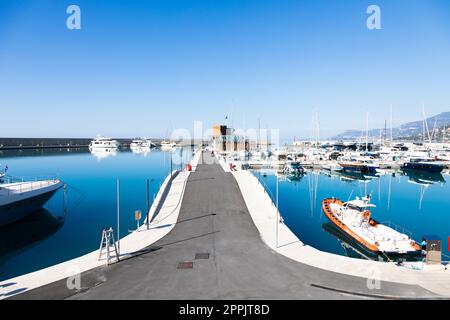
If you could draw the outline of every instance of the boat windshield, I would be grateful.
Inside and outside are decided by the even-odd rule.
[[[347,207],[349,209],[358,211],[362,212],[367,210],[368,209],[364,207],[360,207],[356,205],[347,203],[346,202],[345,207]]]
[[[350,209],[362,212],[366,211],[376,207],[375,205],[361,200],[355,200],[351,201],[344,203],[344,206]]]

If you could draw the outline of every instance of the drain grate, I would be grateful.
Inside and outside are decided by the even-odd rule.
[[[177,269],[193,269],[193,262],[179,262]]]
[[[205,259],[209,259],[210,255],[209,253],[196,253],[195,256],[195,260]]]

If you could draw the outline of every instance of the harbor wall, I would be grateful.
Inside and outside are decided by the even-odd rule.
[[[87,148],[92,140],[91,138],[11,138],[0,138],[0,150],[13,150],[36,149],[48,149]],[[116,140],[123,146],[128,147],[133,139],[129,138],[113,138]],[[189,146],[198,145],[202,143],[201,141],[191,140],[177,142],[184,146]],[[159,146],[164,139],[158,138],[149,139],[158,146]]]

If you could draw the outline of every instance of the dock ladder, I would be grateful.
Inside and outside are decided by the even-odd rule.
[[[108,228],[110,229],[103,229],[102,234],[102,236],[99,251],[99,259],[97,260],[101,260],[102,254],[104,249],[106,249],[106,261],[107,265],[111,265],[111,254],[110,250],[113,245],[116,256],[117,262],[120,261],[119,255],[116,243],[114,237],[114,233],[112,228]]]

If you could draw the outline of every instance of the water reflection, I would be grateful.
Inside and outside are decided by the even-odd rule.
[[[148,156],[148,155],[151,151],[151,147],[134,146],[130,146],[130,151],[131,149],[132,153],[139,155],[143,155],[144,157]]]
[[[82,148],[57,148],[35,149],[9,150],[0,150],[0,158],[6,158],[4,157],[11,158],[26,157],[43,156],[59,156],[62,154],[74,154],[72,155],[80,154],[84,154],[89,153],[89,149],[86,147]]]
[[[438,173],[415,172],[412,171],[405,171],[403,174],[409,178],[409,182],[414,183],[421,185],[430,185],[435,183],[439,183],[444,184],[445,180],[442,174]]]
[[[89,148],[90,151],[93,156],[99,161],[109,157],[114,157],[117,155],[118,151],[118,149],[116,148]]]
[[[2,263],[13,255],[16,255],[30,248],[58,231],[63,226],[65,221],[64,217],[55,217],[52,213],[45,209],[42,209],[20,221],[14,224],[0,228],[0,263]]]
[[[346,181],[350,182],[357,181],[369,181],[380,177],[375,174],[364,173],[356,172],[345,172],[344,171],[337,173],[340,177],[342,181]]]

